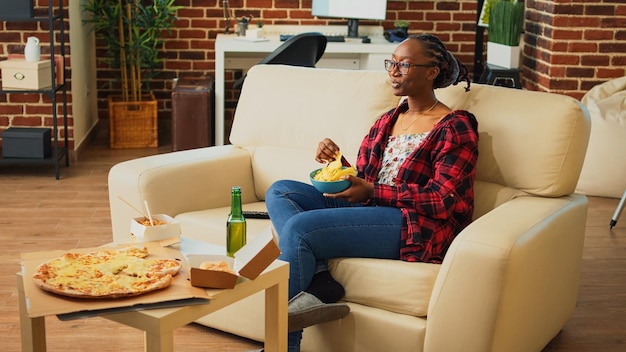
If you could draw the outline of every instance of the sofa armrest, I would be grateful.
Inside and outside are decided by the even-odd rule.
[[[539,351],[558,333],[573,313],[577,299],[586,217],[587,199],[584,195],[575,194],[559,198],[522,197],[507,202],[476,220],[455,239],[442,264],[429,305],[425,351]]]
[[[237,185],[242,187],[243,201],[245,203],[257,201],[255,196],[250,154],[247,150],[231,145],[203,148],[150,156],[119,163],[110,170],[108,179],[113,239],[115,243],[130,243],[129,228],[131,219],[140,215],[122,201],[119,196],[140,210],[146,200],[152,214],[166,214],[173,217],[184,212],[228,206],[230,203],[231,187]]]

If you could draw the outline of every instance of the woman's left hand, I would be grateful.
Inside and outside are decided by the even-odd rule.
[[[332,198],[343,199],[349,202],[354,203],[358,203],[366,201],[372,198],[374,194],[374,184],[367,182],[363,179],[352,175],[342,177],[342,179],[351,182],[351,186],[347,189],[341,192],[332,194],[324,194],[325,197]]]

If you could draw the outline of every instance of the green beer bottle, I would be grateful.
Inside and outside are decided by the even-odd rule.
[[[227,255],[233,258],[235,253],[246,244],[247,237],[246,232],[246,221],[242,213],[241,190],[240,186],[233,186],[231,193],[231,210],[227,222]]]

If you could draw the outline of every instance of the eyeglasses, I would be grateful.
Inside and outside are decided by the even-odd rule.
[[[413,67],[430,67],[435,66],[431,63],[427,64],[413,64],[406,62],[400,62],[387,59],[388,60],[384,60],[385,69],[389,72],[391,72],[394,68],[398,70],[398,72],[402,75],[408,74],[410,68]]]

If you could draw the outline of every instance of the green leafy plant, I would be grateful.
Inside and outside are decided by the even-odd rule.
[[[409,22],[405,20],[396,20],[394,23],[395,28],[408,28],[409,26]]]
[[[479,22],[483,25],[488,25],[489,21],[489,15],[491,4],[494,0],[484,0],[483,6],[481,10],[481,17]]]
[[[162,36],[165,31],[169,31],[173,26],[176,19],[176,13],[180,6],[174,6],[175,0],[89,0],[81,7],[89,16],[83,23],[92,25],[91,30],[95,32],[96,38],[106,45],[107,55],[103,59],[111,68],[117,70],[121,84],[121,95],[123,101],[141,101],[142,92],[150,92],[150,81],[156,74],[156,70],[162,61],[159,57],[159,51],[163,42]]]
[[[510,46],[518,46],[523,28],[525,7],[523,1],[503,0],[491,0],[489,3],[489,15],[488,22],[489,26],[488,41]]]

